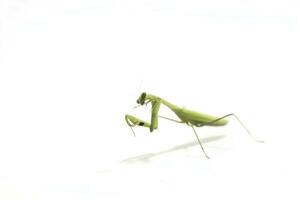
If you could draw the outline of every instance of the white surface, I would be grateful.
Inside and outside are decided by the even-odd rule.
[[[209,3],[194,1],[34,1],[10,0],[0,2],[1,23],[0,38],[0,199],[65,199],[201,199],[299,199],[297,183],[299,179],[299,99],[298,95],[299,75],[297,68],[299,64],[299,1],[213,1]],[[136,128],[137,138],[133,138],[130,130],[125,123],[123,114],[128,113],[149,119],[149,108],[131,109],[141,91],[152,92],[176,104],[220,116],[234,111],[258,138],[266,140],[266,144],[259,144],[252,141],[234,119],[227,127],[197,129],[205,149],[212,159],[206,160],[195,140],[192,130],[188,127],[161,120],[158,131],[150,135],[147,129]],[[172,116],[167,109],[162,109],[162,113]]]

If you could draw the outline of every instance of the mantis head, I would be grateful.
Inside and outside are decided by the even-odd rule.
[[[143,105],[145,103],[146,97],[147,96],[145,92],[143,92],[137,100],[137,103],[141,105]]]

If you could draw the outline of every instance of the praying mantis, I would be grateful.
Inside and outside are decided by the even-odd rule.
[[[256,139],[254,137],[247,128],[235,114],[233,113],[228,114],[221,117],[217,117],[203,113],[198,112],[185,108],[177,106],[171,103],[160,97],[147,93],[143,92],[139,97],[137,101],[138,106],[142,106],[151,103],[152,106],[151,121],[150,123],[140,119],[134,116],[126,114],[124,119],[131,129],[135,137],[135,133],[132,128],[132,127],[136,126],[140,126],[149,128],[151,133],[158,128],[158,118],[162,118],[174,122],[179,123],[183,123],[191,127],[203,152],[205,156],[209,159],[209,157],[205,151],[196,131],[194,127],[213,126],[225,126],[228,122],[227,118],[231,116],[235,118],[252,138],[257,142],[264,142]],[[161,103],[162,104],[167,107],[176,114],[176,116],[181,120],[177,120],[162,116],[158,115]]]

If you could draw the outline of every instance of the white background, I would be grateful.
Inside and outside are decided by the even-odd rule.
[[[29,0],[1,0],[0,5],[0,185],[0,199],[44,199],[171,199],[299,199],[299,103],[298,90],[300,81],[298,72],[300,49],[299,2],[295,0],[223,1],[113,0],[59,0],[55,1]],[[149,108],[132,109],[138,96],[143,91],[156,94],[178,105],[219,116],[234,112],[239,116],[257,138],[265,140],[265,144],[254,143],[234,119],[226,127],[197,129],[205,149],[211,158],[207,161],[196,142],[190,127],[162,120],[159,123],[159,130],[150,134],[147,129],[139,128],[135,129],[137,137],[133,137],[124,120],[125,113],[130,113],[149,120]],[[164,115],[173,116],[168,110],[161,108]]]

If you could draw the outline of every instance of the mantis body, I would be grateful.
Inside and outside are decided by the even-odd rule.
[[[166,119],[175,122],[180,123],[184,123],[191,127],[192,127],[194,133],[203,152],[207,158],[209,158],[204,149],[198,136],[196,132],[195,127],[210,126],[222,126],[226,125],[229,121],[225,118],[232,116],[236,118],[239,122],[245,129],[252,138],[258,142],[262,142],[255,139],[235,114],[231,113],[221,117],[217,117],[202,113],[191,110],[185,108],[179,107],[157,96],[143,92],[137,100],[138,106],[146,105],[151,102],[152,107],[151,122],[149,123],[131,115],[125,115],[125,120],[132,130],[135,137],[135,134],[132,127],[137,126],[141,126],[149,128],[151,132],[158,128],[158,117]],[[161,103],[173,111],[178,117],[180,121],[172,119],[158,115]]]

